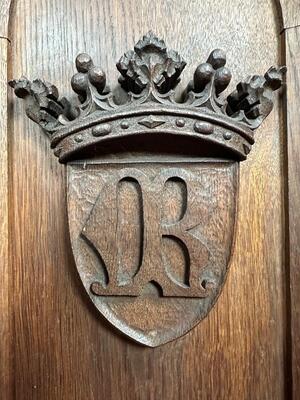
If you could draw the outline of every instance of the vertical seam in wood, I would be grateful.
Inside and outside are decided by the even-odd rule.
[[[297,215],[292,215],[296,202],[300,197],[299,187],[297,183],[299,176],[297,176],[297,167],[300,163],[299,140],[292,144],[291,139],[297,135],[300,128],[298,124],[299,119],[293,114],[297,108],[294,103],[299,101],[300,92],[295,99],[294,85],[297,85],[297,81],[294,77],[300,77],[300,68],[290,60],[289,51],[299,52],[299,44],[290,36],[293,32],[289,31],[289,34],[285,33],[284,39],[286,64],[289,68],[293,67],[291,71],[292,77],[289,83],[293,85],[292,87],[288,86],[293,94],[286,94],[286,153],[285,174],[286,188],[285,192],[286,235],[286,313],[286,362],[286,395],[288,399],[296,399],[299,388],[299,383],[297,378],[299,375],[299,355],[295,354],[300,351],[297,343],[300,335],[297,332],[299,325],[299,314],[295,308],[299,296],[296,296],[296,292],[299,287],[299,276],[297,276],[297,262],[296,260],[299,243],[297,241],[300,235],[300,228],[299,221],[296,225]],[[300,32],[299,27],[295,28]],[[295,120],[293,124],[293,117]]]
[[[9,281],[8,275],[9,267],[9,252],[8,231],[9,227],[8,214],[8,149],[7,122],[7,92],[5,87],[7,78],[7,61],[8,43],[2,41],[0,45],[1,47],[1,90],[3,96],[1,100],[1,114],[2,114],[0,138],[1,164],[0,189],[1,193],[0,205],[1,217],[1,247],[2,279],[5,281],[1,288],[2,293],[1,298],[2,303],[1,307],[4,314],[3,331],[3,346],[5,346],[3,358],[3,362],[1,370],[1,381],[4,387],[2,389],[5,393],[9,393],[10,375],[10,371],[9,350],[8,350],[10,339],[9,335],[10,327],[9,297],[9,289],[8,291]]]
[[[293,395],[292,368],[292,351],[291,328],[291,303],[290,280],[290,263],[289,244],[290,240],[289,235],[289,188],[288,175],[289,171],[288,166],[288,126],[287,113],[288,99],[285,92],[283,101],[284,113],[284,138],[283,143],[284,147],[283,152],[283,180],[284,202],[284,230],[285,240],[284,244],[285,276],[285,314],[286,316],[284,320],[286,325],[285,328],[285,336],[283,345],[285,353],[284,356],[284,375],[285,379],[284,386],[285,395],[286,399],[292,400]],[[284,64],[287,64],[286,45],[286,41],[285,28],[280,33],[282,36],[282,51]]]
[[[1,241],[0,248],[1,266],[0,264],[2,282],[1,287],[1,310],[3,319],[1,332],[2,334],[1,340],[3,348],[1,362],[0,375],[1,393],[4,398],[10,399],[12,394],[12,384],[13,380],[11,359],[12,355],[11,350],[12,339],[11,332],[11,326],[10,292],[9,290],[10,280],[9,231],[9,181],[9,173],[8,169],[9,165],[8,144],[8,115],[7,86],[8,60],[8,53],[11,41],[7,35],[11,1],[9,0],[2,0],[0,8],[1,33],[0,40],[0,51],[1,55],[0,66],[1,104],[0,115],[1,113],[0,126],[0,187],[0,216],[1,214],[0,229]]]

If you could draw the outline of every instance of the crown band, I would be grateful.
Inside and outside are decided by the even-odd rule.
[[[198,145],[205,141],[218,144],[228,150],[229,156],[232,152],[232,157],[241,160],[245,159],[251,148],[251,146],[254,142],[253,133],[249,128],[232,122],[219,115],[206,113],[200,110],[188,109],[173,107],[158,107],[154,105],[135,110],[123,110],[113,113],[99,113],[95,118],[69,128],[62,129],[54,135],[51,141],[51,147],[56,149],[55,153],[59,158],[60,162],[66,162],[72,159],[79,151],[83,157],[85,148],[120,138],[130,137],[138,135],[148,135],[155,141],[157,141],[156,133],[185,137],[183,136],[192,137],[199,142]],[[205,155],[210,156],[209,152]]]
[[[238,84],[235,91],[226,97],[222,94],[231,81],[231,72],[226,66],[226,56],[222,50],[213,50],[206,62],[198,66],[191,81],[178,100],[174,90],[178,83],[180,75],[186,64],[177,52],[167,49],[164,42],[150,32],[136,44],[134,51],[126,52],[116,65],[122,76],[119,81],[123,90],[122,100],[118,99],[106,85],[106,75],[102,69],[94,66],[92,59],[86,54],[80,54],[76,60],[77,73],[72,77],[71,84],[79,99],[79,105],[59,97],[57,88],[52,84],[39,80],[31,82],[24,77],[10,82],[17,96],[25,99],[27,115],[41,126],[51,138],[51,146],[62,163],[86,156],[84,149],[89,153],[90,148],[94,146],[94,156],[101,147],[101,144],[134,136],[151,134],[150,138],[158,139],[153,133],[159,133],[183,138],[189,137],[200,143],[199,154],[210,157],[216,154],[211,144],[225,150],[223,155],[240,161],[246,158],[254,141],[253,132],[273,109],[273,92],[281,87],[286,67],[271,67],[264,76],[251,76]],[[203,145],[206,141],[206,150],[203,155]]]

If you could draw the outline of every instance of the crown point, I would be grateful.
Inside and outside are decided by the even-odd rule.
[[[175,51],[167,49],[164,41],[160,39],[151,32],[148,32],[134,47],[134,51],[129,51],[123,55],[116,65],[123,78],[119,81],[124,89],[138,95],[145,89],[154,90],[162,95],[175,88],[179,81],[179,77],[186,64],[179,54]]]
[[[226,55],[224,51],[220,49],[216,49],[212,51],[208,58],[207,63],[211,64],[212,67],[216,70],[220,68],[225,66],[226,62]]]
[[[231,71],[227,68],[226,67],[222,67],[216,71],[215,78],[215,85],[217,94],[221,93],[222,92],[226,89],[230,82],[232,77]]]
[[[265,78],[268,86],[274,91],[280,88],[282,84],[283,79],[283,75],[286,73],[287,69],[285,66],[279,67],[277,68],[273,66],[265,73]]]
[[[82,94],[86,92],[88,86],[86,74],[82,73],[83,72],[79,72],[72,76],[71,83],[72,89],[78,94]]]
[[[194,86],[195,92],[201,92],[205,87],[211,80],[214,73],[214,70],[210,63],[201,63],[196,69],[194,75]]]
[[[90,82],[96,87],[99,93],[100,93],[104,90],[106,83],[106,75],[104,71],[99,67],[94,66],[89,70],[88,74]]]
[[[76,67],[78,72],[87,73],[93,64],[91,57],[86,53],[80,53],[76,58]]]

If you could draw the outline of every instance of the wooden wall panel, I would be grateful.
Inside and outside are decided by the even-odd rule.
[[[9,323],[10,319],[9,312],[9,293],[8,289],[9,281],[9,267],[8,259],[9,255],[8,250],[8,170],[7,147],[7,118],[6,95],[7,90],[6,83],[7,48],[9,44],[5,38],[0,39],[0,86],[1,90],[0,113],[0,195],[0,211],[1,215],[0,222],[0,235],[1,239],[0,244],[0,258],[1,262],[0,267],[0,274],[3,278],[0,291],[0,313],[1,317],[0,332],[0,336],[3,340],[0,345],[0,357],[4,360],[8,360],[9,356],[9,338],[10,328]],[[9,372],[7,363],[0,363],[0,387],[9,385]]]
[[[144,348],[132,343],[112,330],[90,304],[78,279],[70,249],[65,208],[65,171],[48,149],[49,143],[36,126],[25,117],[22,102],[15,102],[9,114],[11,208],[10,235],[13,275],[10,289],[14,296],[14,376],[15,398],[30,399],[183,399],[284,399],[285,331],[285,298],[283,183],[283,124],[278,102],[273,113],[256,134],[257,143],[248,160],[242,164],[238,222],[235,249],[228,280],[218,303],[207,319],[184,338],[157,349]],[[235,82],[253,72],[262,73],[272,64],[280,63],[279,19],[273,1],[238,1],[230,8],[225,0],[196,1],[144,0],[89,1],[85,0],[20,0],[15,2],[11,16],[10,36],[12,40],[10,63],[10,77],[25,74],[31,78],[43,76],[59,86],[64,93],[70,92],[69,81],[74,69],[73,62],[78,51],[88,51],[108,73],[109,82],[116,82],[118,74],[113,64],[125,50],[130,49],[137,39],[150,28],[166,39],[167,44],[181,53],[189,63],[182,83],[187,83],[197,63],[203,61],[213,47],[221,47],[228,52],[228,63],[233,72]]]
[[[289,256],[290,290],[290,311],[289,315],[290,319],[291,339],[290,347],[292,366],[292,382],[294,399],[298,398],[300,390],[300,272],[299,268],[300,256],[300,209],[299,205],[300,197],[300,100],[300,72],[299,68],[300,54],[300,27],[296,28],[285,31],[286,47],[286,64],[288,68],[287,79],[287,147],[288,197],[286,206],[288,210],[289,219],[288,240],[289,238],[287,252]]]
[[[7,37],[7,33],[10,1],[1,1],[0,8],[0,239],[0,274],[1,278],[0,295],[0,313],[1,317],[0,326],[0,391],[4,398],[9,398],[11,394],[11,382],[10,378],[11,354],[10,341],[11,319],[9,299],[9,275],[10,277],[9,262],[8,231],[8,151],[7,128],[7,53],[9,45],[9,41]]]
[[[278,3],[279,12],[282,12],[282,21],[283,29],[291,29],[296,27],[300,25],[300,0],[276,0]]]

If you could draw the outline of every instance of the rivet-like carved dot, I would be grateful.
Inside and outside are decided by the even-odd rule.
[[[74,137],[76,138],[74,138],[77,143],[79,143],[83,141],[83,138],[81,134],[79,134]]]
[[[122,129],[128,129],[129,127],[129,122],[126,120],[125,120],[120,123],[122,124],[120,124]]]
[[[214,127],[210,123],[204,122],[197,122],[194,124],[194,128],[195,132],[203,134],[207,134],[208,135],[213,133]]]
[[[225,132],[223,135],[224,139],[226,140],[230,140],[232,138],[232,134],[229,132]]]
[[[184,127],[185,125],[185,120],[180,118],[181,119],[177,119],[176,121],[176,125],[179,127]]]
[[[91,58],[88,54],[84,53],[80,53],[76,58],[76,67],[79,73],[80,72],[86,73],[91,68],[93,63]]]
[[[110,133],[111,131],[111,125],[109,124],[102,124],[104,125],[99,125],[93,128],[92,133],[92,135],[96,137],[100,136],[104,136]]]

